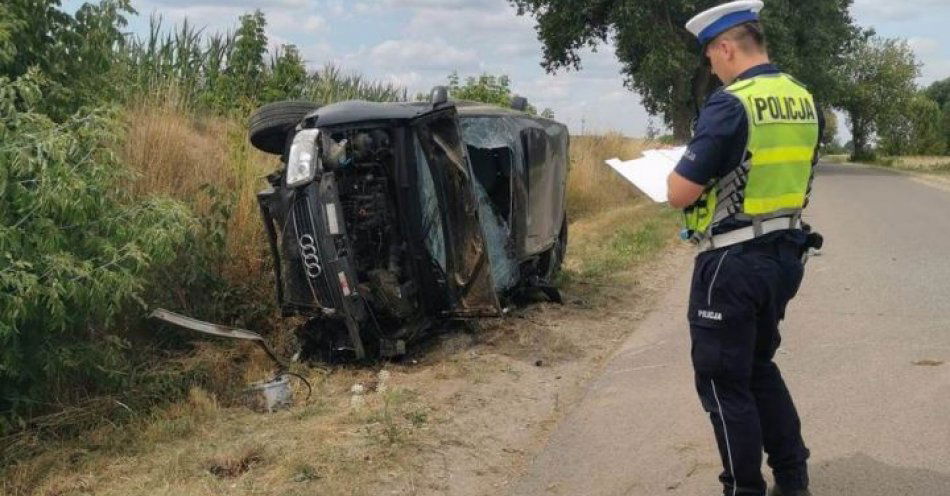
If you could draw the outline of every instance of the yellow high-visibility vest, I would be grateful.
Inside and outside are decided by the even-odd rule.
[[[725,220],[730,218],[754,222],[782,216],[800,216],[808,195],[815,151],[819,140],[818,109],[810,92],[790,76],[783,74],[767,74],[739,81],[724,89],[739,99],[746,111],[748,126],[748,139],[743,162],[730,173],[711,184],[697,203],[685,211],[686,227],[697,241],[710,236],[712,229]]]

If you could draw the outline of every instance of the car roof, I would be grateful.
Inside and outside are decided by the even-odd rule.
[[[323,127],[370,121],[401,120],[409,120],[420,116],[435,109],[431,102],[372,102],[360,100],[350,100],[326,105],[308,114],[307,119],[315,118],[317,126]],[[543,118],[513,109],[478,102],[464,101],[450,101],[449,104],[454,104],[460,116],[518,116],[539,119]]]

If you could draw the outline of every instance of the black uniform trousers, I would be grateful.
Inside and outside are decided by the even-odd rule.
[[[787,303],[797,292],[803,276],[803,264],[801,260],[805,239],[802,231],[783,231],[733,246],[701,253],[696,258],[690,297],[689,318],[696,385],[703,407],[710,415],[724,469],[720,477],[726,496],[765,495],[766,487],[761,471],[763,448],[778,485],[787,490],[808,488],[806,463],[809,453],[802,440],[800,421],[791,397],[773,357],[780,344],[779,322],[783,319]]]

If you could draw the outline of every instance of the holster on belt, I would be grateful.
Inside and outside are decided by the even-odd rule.
[[[803,222],[802,225],[802,229],[806,235],[806,241],[802,249],[802,256],[804,257],[811,248],[819,250],[823,247],[824,239],[821,234],[813,230],[812,226]]]

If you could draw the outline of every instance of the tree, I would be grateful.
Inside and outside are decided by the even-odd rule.
[[[125,14],[134,13],[128,0],[103,0],[97,4],[87,3],[80,7],[73,17],[59,9],[60,0],[5,0],[0,8],[0,76],[13,81],[35,68],[45,97],[39,109],[58,121],[70,115],[81,106],[94,103],[118,90],[110,79],[115,60],[113,48],[124,40],[122,30],[126,25]]]
[[[264,30],[266,23],[264,15],[259,9],[254,12],[241,16],[233,48],[229,54],[225,71],[225,76],[229,90],[228,96],[236,100],[255,101],[264,80],[265,69],[264,56],[267,50],[267,44],[268,40]]]
[[[581,67],[580,49],[595,48],[601,43],[612,42],[617,58],[622,64],[626,87],[640,94],[644,105],[651,114],[662,116],[677,138],[686,140],[699,105],[715,84],[708,70],[701,67],[700,48],[696,40],[683,26],[695,14],[721,2],[717,0],[594,0],[583,2],[569,0],[508,0],[518,8],[519,15],[530,14],[536,19],[538,36],[543,45],[542,65],[550,72]],[[771,0],[763,14],[773,58],[785,69],[810,87],[822,105],[832,105],[835,83],[830,69],[838,64],[845,44],[859,33],[848,12],[852,0]]]
[[[825,106],[822,110],[825,122],[825,126],[820,141],[821,145],[826,146],[826,147],[836,142],[838,131],[838,119],[834,111]]]
[[[937,103],[922,93],[918,93],[898,113],[879,124],[880,148],[882,152],[888,155],[933,155],[945,153],[946,145],[945,138],[942,133],[941,122],[941,111]]]
[[[852,45],[843,62],[835,71],[841,86],[836,99],[842,109],[848,113],[854,144],[853,159],[864,160],[873,158],[870,142],[875,132],[890,120],[895,119],[908,107],[916,92],[914,80],[919,74],[919,68],[913,52],[905,41],[870,37]]]
[[[272,54],[268,70],[266,84],[262,92],[262,104],[286,99],[299,98],[302,92],[308,76],[302,59],[296,45],[283,45]]]
[[[463,85],[457,72],[453,72],[448,77],[449,98],[457,100],[464,100],[487,103],[504,107],[510,107],[512,98],[515,96],[510,87],[510,78],[506,75],[496,76],[488,73],[484,73],[478,76],[468,76]],[[546,118],[554,118],[554,112],[549,108],[545,108],[540,115]],[[529,104],[526,109],[528,113],[538,115],[537,109]]]
[[[945,145],[945,150],[950,154],[950,78],[945,79],[932,83],[924,92],[926,96],[935,102],[941,110],[940,126]]]
[[[950,105],[950,77],[942,80],[932,83],[928,88],[924,90],[924,94],[929,98],[935,102],[943,109]]]
[[[914,134],[912,135],[911,146],[912,153],[923,155],[935,155],[947,153],[946,117],[948,112],[942,111],[937,103],[921,93],[914,100],[911,107],[911,119],[913,124]]]
[[[506,107],[510,106],[513,94],[510,88],[510,78],[506,75],[497,76],[486,73],[476,76],[468,76],[463,85],[457,71],[448,76],[449,97],[456,100],[465,100],[492,104]]]

